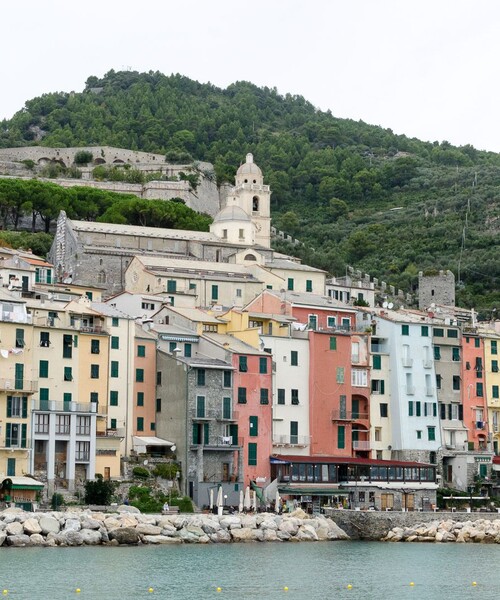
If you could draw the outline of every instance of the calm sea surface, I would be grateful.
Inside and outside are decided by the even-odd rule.
[[[288,600],[365,599],[432,599],[500,599],[500,545],[444,544],[394,544],[374,542],[325,542],[321,543],[256,543],[250,544],[123,547],[38,548],[0,549],[0,597],[21,600],[46,600],[100,598],[112,600],[150,598],[185,600],[216,598],[220,600],[246,599],[273,600],[278,598]],[[2,595],[4,588],[9,594]]]

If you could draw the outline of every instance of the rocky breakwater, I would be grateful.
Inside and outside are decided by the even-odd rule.
[[[88,510],[44,513],[28,513],[18,509],[7,509],[0,513],[0,546],[56,546],[160,544],[249,542],[256,541],[292,542],[342,540],[350,538],[333,521],[322,516],[310,518],[300,510],[288,515],[278,515],[267,513],[219,516],[202,514],[183,514],[159,516],[142,514],[131,507],[120,507],[116,513],[92,512]]]
[[[467,521],[459,522],[450,520],[436,520],[429,523],[421,523],[411,527],[393,527],[382,540],[393,542],[446,542],[469,543],[500,543],[500,519],[492,520],[481,519],[473,521]]]

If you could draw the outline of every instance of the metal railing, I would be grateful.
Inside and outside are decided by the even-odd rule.
[[[356,411],[351,411],[336,409],[332,410],[332,411],[331,419],[335,421],[346,421],[361,420],[365,420],[369,419],[369,413],[363,413]]]
[[[352,446],[353,450],[358,450],[362,451],[371,449],[371,442],[368,440],[353,440],[352,442]]]
[[[236,411],[229,411],[229,413],[228,413],[224,411],[218,411],[216,414],[216,419],[220,421],[237,421],[239,417],[239,413]]]
[[[32,410],[36,411],[59,412],[97,413],[97,407],[96,403],[90,403],[68,402],[49,400],[32,400]]]
[[[304,447],[310,445],[310,436],[296,435],[277,435],[272,437],[272,441],[273,445],[290,446],[300,446]]]
[[[22,393],[34,393],[38,391],[38,381],[34,381],[25,379],[17,379],[15,377],[11,378],[0,378],[0,390],[5,391],[10,391]]]

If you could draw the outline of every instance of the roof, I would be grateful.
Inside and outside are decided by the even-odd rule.
[[[240,354],[249,354],[269,356],[269,354],[254,347],[230,335],[204,332],[203,337],[221,346],[230,351]]]
[[[92,302],[91,306],[95,310],[99,312],[100,314],[111,317],[116,317],[128,319],[133,319],[133,317],[126,313],[118,309],[110,304],[102,302]]]
[[[214,359],[198,355],[199,356],[193,357],[178,357],[178,360],[192,367],[201,368],[213,369],[234,370],[233,366],[229,363],[225,361],[218,359]]]
[[[2,484],[6,479],[10,479],[12,482],[12,489],[34,489],[36,490],[43,489],[44,484],[30,477],[18,476],[13,476],[2,479]]]
[[[260,168],[253,162],[253,156],[250,152],[246,156],[246,162],[241,165],[237,171],[237,175],[241,175],[250,174],[262,177],[262,172]]]
[[[148,446],[166,446],[170,447],[174,445],[174,443],[157,437],[149,436],[133,436],[133,443],[134,449],[138,452],[145,452],[145,448]],[[144,450],[141,449],[144,448]]]
[[[329,297],[306,292],[287,291],[283,293],[273,290],[264,290],[264,293],[271,294],[281,299],[286,302],[287,301],[294,305],[314,306],[316,308],[322,308],[334,310],[340,310],[347,312],[355,313],[356,309],[352,307],[348,306]]]
[[[263,266],[270,269],[279,269],[301,271],[313,272],[320,273],[326,273],[326,271],[300,263],[291,260],[281,259],[275,259],[268,262]]]
[[[250,222],[251,220],[247,213],[243,209],[238,206],[233,205],[231,206],[227,206],[217,213],[214,219],[214,223],[218,222],[229,221],[239,221]]]
[[[297,320],[296,318],[289,315],[278,314],[270,313],[264,313],[249,311],[248,314],[250,318],[259,320],[260,319],[266,319],[273,320],[279,322],[289,323]]]

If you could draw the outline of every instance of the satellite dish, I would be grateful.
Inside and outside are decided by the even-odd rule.
[[[395,306],[394,305],[391,301],[388,305],[388,308],[391,309]]]
[[[384,301],[382,305],[382,307],[385,308],[383,309],[388,308],[388,302],[386,301]]]
[[[176,446],[174,443],[170,448],[171,452],[175,452],[176,450]]]

